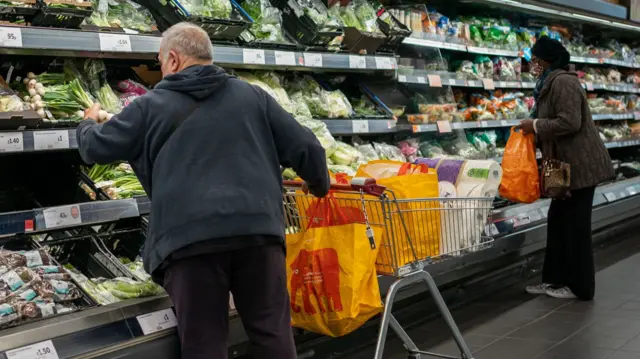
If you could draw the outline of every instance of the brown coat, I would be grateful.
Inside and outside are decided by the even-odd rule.
[[[571,189],[580,189],[595,186],[604,181],[613,179],[615,175],[610,157],[598,133],[593,121],[585,93],[575,73],[562,70],[556,70],[549,74],[544,83],[538,101],[538,120],[536,124],[536,132],[540,141],[543,158],[555,158],[571,164]],[[554,156],[553,143],[557,144],[557,156]]]

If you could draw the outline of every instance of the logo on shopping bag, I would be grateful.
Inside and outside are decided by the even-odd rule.
[[[301,250],[296,258],[291,265],[292,272],[291,283],[291,308],[293,312],[300,313],[302,308],[296,304],[296,297],[298,290],[302,290],[303,305],[305,313],[310,314],[316,314],[316,310],[310,298],[314,298],[320,312],[339,312],[343,310],[342,302],[340,292],[340,278],[339,280],[340,269],[337,251],[332,248],[326,248],[317,250]]]

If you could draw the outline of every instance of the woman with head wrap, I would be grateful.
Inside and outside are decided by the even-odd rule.
[[[595,188],[599,183],[614,178],[613,167],[608,153],[600,138],[591,116],[585,93],[575,72],[569,70],[570,55],[560,42],[543,35],[532,48],[531,71],[539,78],[534,91],[535,104],[530,119],[521,122],[520,129],[526,133],[535,133],[544,158],[561,161],[570,164],[570,192],[562,198],[552,198],[548,214],[547,243],[541,284],[527,287],[528,293],[543,294],[558,298],[592,300],[595,289],[595,274],[591,244],[591,214]]]

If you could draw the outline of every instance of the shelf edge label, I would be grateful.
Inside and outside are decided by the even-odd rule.
[[[5,352],[7,359],[59,359],[56,349],[51,340],[46,341],[22,347],[17,349],[11,350]]]
[[[263,65],[266,63],[265,54],[264,50],[254,49],[243,49],[243,63],[246,64],[252,64]]]
[[[294,52],[280,51],[274,51],[276,65],[281,65],[296,66],[296,61],[295,54]]]
[[[0,27],[0,47],[16,47],[20,48],[23,47],[21,28]]]
[[[56,131],[33,131],[34,141],[34,150],[70,149],[69,140],[69,132],[66,130],[60,130]]]
[[[140,326],[142,330],[144,335],[148,335],[167,329],[172,328],[177,326],[177,320],[172,308],[166,309],[138,316],[137,319]]]
[[[99,33],[99,37],[100,47],[101,51],[116,52],[132,52],[131,39],[129,35],[115,34]]]
[[[0,132],[0,153],[13,152],[20,152],[24,151],[24,143],[23,132]]]
[[[54,228],[78,225],[82,223],[80,206],[76,204],[70,205],[47,208],[43,209],[42,212],[44,217],[45,225],[46,229]]]

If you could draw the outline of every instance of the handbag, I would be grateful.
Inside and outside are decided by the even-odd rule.
[[[570,165],[562,160],[558,150],[559,146],[555,141],[552,146],[552,158],[544,158],[542,164],[541,181],[541,191],[543,196],[554,199],[564,199],[570,197],[571,175]]]

